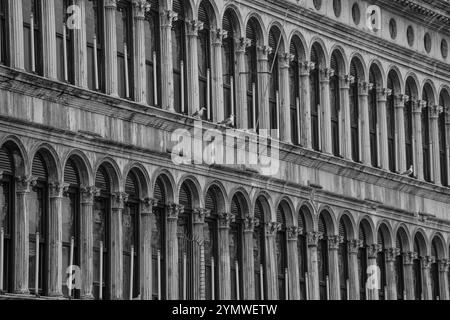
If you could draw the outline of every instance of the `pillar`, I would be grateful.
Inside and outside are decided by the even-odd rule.
[[[186,38],[187,50],[186,55],[187,63],[186,70],[187,88],[187,92],[188,114],[191,115],[200,109],[200,107],[207,107],[205,106],[200,106],[199,103],[199,86],[198,63],[198,40],[198,31],[203,29],[203,23],[195,20],[191,20],[186,22]]]
[[[269,71],[268,55],[272,52],[272,48],[268,46],[257,46],[257,56],[258,64],[257,62],[258,82],[258,106],[259,106],[257,123],[260,130],[259,133],[264,136],[270,136],[270,125],[269,102]],[[268,130],[266,131],[261,131],[261,129]]]
[[[310,71],[315,68],[315,64],[307,61],[303,62],[299,61],[299,75],[300,79],[299,83],[300,87],[300,104],[301,122],[300,126],[301,134],[301,139],[300,143],[304,148],[312,149],[311,107],[310,96],[310,85],[309,81]]]
[[[57,79],[57,70],[56,47],[56,39],[55,16],[55,9],[54,0],[42,0],[41,3],[42,34],[43,65],[43,76],[53,79]]]
[[[243,295],[244,300],[255,300],[255,277],[253,247],[253,234],[255,225],[257,222],[253,216],[247,215],[244,219],[244,228],[243,251],[243,267],[242,274],[248,276],[243,276]]]
[[[328,236],[328,257],[329,279],[329,284],[330,300],[341,300],[340,293],[340,284],[338,254],[340,240],[340,236]]]
[[[141,200],[140,213],[140,221],[139,225],[140,227],[139,234],[140,238],[139,245],[139,267],[140,277],[139,275],[140,283],[140,296],[141,300],[152,300],[153,287],[152,284],[153,277],[152,253],[152,234],[153,224],[155,220],[153,212],[153,207],[157,204],[157,200],[149,198],[145,198]]]
[[[387,115],[387,96],[391,93],[390,89],[383,88],[379,88],[377,91],[377,121],[379,130],[377,136],[379,149],[378,150],[380,162],[379,164],[383,170],[389,171],[389,163],[388,140]],[[396,118],[397,120],[398,113]],[[395,126],[398,128],[398,125]],[[396,142],[396,146],[398,145]]]
[[[177,226],[178,218],[179,214],[183,212],[184,206],[172,203],[168,206],[167,215],[167,263],[166,267],[167,291],[167,300],[174,300],[181,299],[182,297],[179,290],[178,249]]]
[[[211,102],[213,121],[215,122],[219,122],[224,120],[226,115],[225,114],[224,101],[223,82],[222,59],[222,43],[223,39],[227,37],[228,33],[227,31],[219,29],[211,30],[212,58],[211,74],[212,76],[212,91]]]
[[[203,208],[193,209],[193,239],[195,239],[193,245],[193,272],[192,276],[193,282],[193,300],[206,300],[206,281],[205,268],[204,245],[204,230],[205,218],[210,214],[209,210]]]
[[[379,298],[379,290],[384,290],[384,288],[381,288],[381,275],[377,275],[379,277],[374,279],[378,279],[378,283],[374,286],[370,285],[370,281],[367,281],[366,288],[368,294],[366,298],[366,300],[378,300]],[[377,266],[377,255],[380,250],[381,250],[381,246],[377,244],[373,244],[369,246],[368,245],[367,252],[368,259],[367,264],[367,266]],[[367,277],[370,277],[369,273]]]
[[[446,147],[447,163],[447,179],[449,186],[450,184],[450,108],[446,107],[443,111],[445,114],[444,118],[445,126],[445,130],[446,140],[446,144],[445,149]]]
[[[448,273],[448,269],[449,265],[447,259],[443,259],[438,262],[439,272],[439,276],[440,296],[440,300],[449,300],[449,292]]]
[[[435,106],[431,107],[430,118],[430,138],[431,146],[432,164],[433,169],[432,171],[434,184],[441,185],[441,176],[440,159],[439,132],[438,121],[439,115],[444,109],[436,104]]]
[[[405,103],[409,97],[403,94],[399,94],[395,96],[395,115],[397,138],[396,144],[397,156],[397,171],[401,173],[407,170],[411,164],[408,165],[406,162],[405,127],[404,110]]]
[[[78,6],[79,10],[80,18],[80,29],[73,29],[74,63],[74,84],[79,87],[86,88],[88,87],[87,55],[86,38],[86,15],[85,0],[75,0],[74,4]]]
[[[63,276],[62,263],[62,201],[64,188],[64,184],[61,182],[56,182],[49,185],[50,192],[49,196],[50,200],[49,213],[49,263],[48,267],[49,271],[48,284],[48,295],[51,297],[62,297],[62,280]]]
[[[298,250],[297,244],[298,238],[298,227],[292,226],[287,228],[287,242],[288,276],[288,284],[289,300],[300,300],[300,283],[299,281],[300,277],[299,273]]]
[[[280,117],[280,128],[278,128],[280,136],[280,140],[288,144],[292,144],[291,127],[290,95],[289,74],[289,69],[290,63],[294,57],[291,53],[283,53],[279,55],[279,94],[280,98],[279,109],[279,113],[276,117]]]
[[[308,266],[309,300],[320,300],[319,279],[318,269],[317,252],[318,242],[322,235],[318,232],[307,232],[308,262]]]
[[[218,249],[219,259],[218,264],[219,270],[218,275],[220,292],[219,293],[219,300],[231,300],[231,265],[229,247],[229,240],[230,222],[233,221],[234,217],[231,213],[219,213],[219,220]]]
[[[267,294],[265,297],[266,300],[278,300],[278,278],[276,260],[276,239],[275,239],[277,231],[281,228],[281,224],[277,222],[268,222],[265,226],[265,260],[266,282]]]
[[[105,26],[104,30],[105,36],[105,76],[106,94],[117,97],[118,95],[118,87],[117,52],[116,27],[115,15],[116,17],[116,4],[117,0],[104,0],[104,6],[105,10],[104,11]]]
[[[161,97],[160,97],[162,109],[168,110],[174,113],[174,90],[173,73],[172,50],[172,24],[177,18],[177,14],[173,11],[162,8],[160,10],[160,30],[161,66]]]
[[[354,77],[350,75],[341,75],[340,78],[340,102],[342,117],[342,122],[340,126],[343,133],[341,141],[341,153],[344,158],[348,160],[352,160],[351,131],[350,105],[349,98],[350,83],[354,83]]]
[[[109,239],[110,241],[109,245],[110,255],[110,300],[118,300],[123,298],[123,239],[122,220],[122,216],[124,205],[127,200],[127,195],[122,192],[118,192],[112,195],[112,204],[110,225],[111,231]]]
[[[133,52],[134,54],[134,75],[135,79],[134,83],[135,97],[135,102],[146,104],[147,102],[147,83],[146,60],[145,28],[145,15],[150,9],[150,4],[145,1],[147,0],[133,0],[133,10],[134,32],[133,42],[134,48]]]
[[[371,90],[372,84],[365,82],[360,82],[358,86],[359,105],[360,137],[360,148],[361,160],[365,165],[370,166],[371,164],[370,133],[369,122],[368,97],[368,92]]]
[[[360,300],[360,285],[359,281],[358,258],[358,251],[362,244],[362,241],[358,239],[353,239],[348,242],[348,250],[349,258],[348,265],[349,269],[348,273],[349,279],[349,294],[350,300]]]
[[[396,257],[400,254],[400,249],[395,247],[386,249],[386,276],[387,294],[385,298],[387,300],[397,300],[397,296],[396,271],[395,265]]]
[[[433,262],[433,258],[429,256],[423,256],[421,260],[422,266],[421,264],[422,270],[422,290],[423,300],[432,300],[432,296],[431,277],[430,271],[431,267],[431,263]]]
[[[24,38],[23,31],[22,0],[8,0],[8,20],[10,39],[9,38],[10,44],[9,53],[10,63],[10,67],[23,70],[24,68]]]
[[[236,72],[235,71],[236,77],[235,81],[236,87],[236,111],[237,109],[236,120],[237,128],[242,129],[248,129],[249,125],[248,112],[247,89],[247,85],[248,80],[246,71],[245,56],[246,48],[251,45],[251,40],[245,38],[241,38],[235,42],[235,46]]]
[[[320,117],[321,121],[319,129],[321,136],[321,147],[322,151],[328,154],[332,154],[331,124],[330,94],[330,87],[329,83],[330,79],[334,74],[334,70],[329,68],[321,68],[320,71],[320,89],[321,95],[320,99],[321,103],[319,111],[321,113]]]
[[[423,161],[422,138],[422,131],[421,116],[422,110],[426,105],[426,101],[412,101],[413,123],[413,139],[414,161],[414,172],[416,177],[420,180],[424,180],[423,165]]]
[[[93,241],[93,210],[94,198],[99,195],[99,190],[93,186],[91,187],[81,187],[81,210],[80,214],[81,218],[80,229],[80,241],[81,248],[80,263],[80,267],[82,275],[82,286],[80,295],[81,299],[94,299],[93,290]]]
[[[411,251],[404,253],[403,257],[404,275],[404,284],[406,295],[406,300],[414,300],[415,298],[414,278],[413,275],[413,262],[415,258],[416,260],[417,254],[414,252]]]

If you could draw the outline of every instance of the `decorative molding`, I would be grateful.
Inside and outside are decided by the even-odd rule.
[[[145,14],[150,11],[151,7],[151,4],[145,0],[133,0],[132,4],[134,9],[134,18],[140,20],[145,19]]]
[[[343,237],[341,236],[335,235],[331,235],[333,236],[328,236],[328,246],[329,250],[338,250],[339,248],[340,243],[343,242]]]
[[[178,220],[179,214],[183,213],[184,211],[184,206],[179,204],[172,203],[168,205],[167,215],[167,219],[170,220]]]
[[[117,7],[117,0],[105,0],[104,3],[105,10],[106,9],[116,9]]]
[[[153,213],[153,207],[157,205],[158,201],[157,199],[146,197],[147,198],[140,199],[141,205],[141,215],[148,215]]]
[[[323,234],[320,232],[309,232],[306,234],[307,238],[307,246],[310,247],[317,247],[318,243],[319,240],[323,238]]]
[[[299,232],[299,228],[296,226],[290,226],[286,228],[287,235],[287,239],[290,240],[297,240],[298,238]]]
[[[369,259],[370,258],[376,258],[378,253],[382,251],[382,246],[378,244],[373,244],[369,246],[368,246],[367,250]]]
[[[81,191],[81,203],[86,204],[93,204],[95,197],[100,196],[100,189],[94,186],[81,186],[80,193]]]
[[[269,222],[265,224],[266,228],[266,235],[269,236],[274,236],[281,228],[281,224],[277,222]]]
[[[359,250],[363,245],[363,242],[359,239],[353,239],[349,241],[348,242],[348,246],[349,254],[358,254]]]
[[[315,69],[315,64],[314,62],[306,61],[300,61],[299,66],[300,71],[300,75],[309,76],[311,70]]]
[[[443,107],[438,105],[435,105],[430,108],[430,118],[438,118],[440,113],[442,113],[444,108]]]
[[[228,36],[228,31],[218,28],[219,29],[211,30],[211,41],[213,45],[216,45],[221,46],[224,38],[225,40]]]
[[[203,22],[202,22],[195,20],[185,21],[186,29],[186,34],[189,36],[198,36],[198,31],[203,30],[203,26],[204,26]]]
[[[321,80],[325,80],[325,81],[334,76],[335,72],[335,70],[330,68],[321,68],[320,71],[321,76]]]
[[[289,64],[293,61],[295,57],[293,54],[287,53],[279,53],[278,56],[279,61],[280,65],[280,68],[289,68]]]
[[[128,200],[128,194],[127,194],[124,192],[117,192],[112,194],[112,209],[123,209],[124,207],[125,202]]]
[[[18,193],[25,193],[30,192],[30,189],[35,186],[36,186],[37,182],[37,178],[32,176],[26,176],[28,177],[22,176],[24,177],[16,177],[16,189]]]
[[[196,224],[204,224],[205,222],[205,218],[210,216],[211,211],[207,209],[201,208],[197,208],[192,211],[193,219],[193,223]]]
[[[234,222],[236,217],[231,213],[225,212],[223,212],[218,214],[219,228],[226,228],[226,229],[230,228],[230,223]]]
[[[395,247],[393,248],[388,248],[386,251],[386,261],[392,262],[396,260],[396,257],[400,255],[400,249]]]
[[[173,22],[178,20],[178,14],[175,12],[174,11],[161,8],[160,10],[161,24],[162,27],[171,28],[172,28],[172,26]]]
[[[255,227],[259,225],[259,219],[256,218],[250,215],[246,215],[244,219],[243,218],[244,224],[244,231],[249,232],[253,232]]]
[[[49,197],[52,198],[57,198],[62,197],[67,194],[70,184],[62,182],[51,182],[53,183],[49,183]]]
[[[238,39],[237,38],[235,42],[236,46],[236,51],[239,52],[245,52],[246,48],[251,46],[252,42],[251,39],[245,38],[246,37],[242,37]]]
[[[269,46],[265,45],[259,45],[261,46],[257,46],[257,50],[262,54],[266,56],[271,54],[273,50],[274,49]]]
[[[439,272],[443,272],[447,273],[449,270],[449,260],[447,259],[442,259],[438,261],[438,268]]]
[[[422,269],[428,269],[432,266],[430,265],[435,262],[435,261],[434,257],[428,256],[423,256],[421,260],[422,264],[422,266],[421,264]]]

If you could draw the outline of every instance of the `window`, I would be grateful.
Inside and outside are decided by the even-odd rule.
[[[9,57],[8,47],[9,49],[9,41],[8,37],[9,33],[8,18],[8,1],[6,0],[0,0],[0,63],[3,64],[8,64],[9,62],[8,55]]]
[[[333,10],[336,17],[340,17],[341,13],[342,6],[341,4],[341,0],[333,0]]]
[[[347,297],[349,288],[347,288],[347,282],[349,278],[349,274],[348,261],[349,258],[348,253],[348,247],[347,230],[342,219],[339,224],[339,236],[341,240],[339,244],[338,255],[339,273],[341,297],[341,300],[347,300]]]
[[[395,40],[397,36],[397,27],[396,20],[392,18],[391,18],[389,22],[389,31],[391,38],[391,39]]]
[[[448,42],[444,39],[442,39],[441,44],[441,54],[444,59],[447,59],[448,55]]]
[[[389,170],[392,172],[396,172],[396,156],[395,149],[396,151],[395,133],[396,129],[395,116],[395,104],[393,91],[395,86],[393,85],[394,81],[392,77],[388,77],[388,82],[387,87],[391,90],[391,94],[387,96],[386,112],[387,122],[388,148],[388,152]]]
[[[246,58],[245,60],[246,64],[246,71],[248,83],[247,84],[247,96],[248,114],[249,124],[248,128],[251,128],[257,131],[259,127],[258,124],[258,119],[259,115],[258,110],[258,85],[257,62],[257,53],[256,49],[258,41],[256,23],[252,18],[247,25],[246,34],[246,38],[250,40],[251,42],[250,46],[247,47],[245,52]]]
[[[413,98],[412,93],[413,95],[412,87],[411,78],[408,78],[406,85],[406,89],[405,93],[410,98],[406,101],[404,110],[405,132],[405,136],[406,158],[406,168],[410,168],[410,166],[414,164],[413,145],[413,140],[412,136],[413,130],[413,115],[412,111],[413,107]]]
[[[192,195],[187,185],[183,183],[179,197],[180,204],[184,206],[184,212],[179,214],[177,230],[178,242],[178,252],[179,264],[178,268],[179,274],[179,290],[180,300],[193,299],[193,282],[192,275],[193,270],[192,266],[193,250],[197,250],[199,248],[194,247],[196,242],[192,240]]]
[[[439,259],[438,251],[437,246],[437,240],[436,238],[432,240],[431,253],[431,257],[433,258],[433,262],[431,263],[430,272],[430,279],[431,285],[432,299],[434,300],[438,300],[440,295],[439,273],[438,266],[440,260]]]
[[[272,28],[269,34],[269,46],[273,49],[268,58],[269,70],[271,70],[271,73],[269,77],[269,105],[270,125],[270,129],[276,129],[279,131],[280,128],[278,127],[280,114],[279,109],[280,108],[279,103],[279,64],[278,57],[276,53],[277,48],[279,43],[280,35],[278,29]]]
[[[277,211],[277,223],[279,223],[281,227],[276,234],[276,259],[277,263],[278,285],[278,300],[287,300],[288,296],[286,293],[288,287],[287,280],[287,269],[288,265],[287,260],[287,242],[285,212],[280,206]]]
[[[425,106],[422,110],[421,116],[422,130],[422,139],[423,161],[423,172],[425,181],[431,182],[431,166],[430,139],[429,116],[430,110],[431,104],[430,106],[431,101],[429,99],[429,94],[426,87],[424,89],[422,99],[426,102]]]
[[[307,300],[307,287],[306,289],[307,281],[306,282],[308,269],[307,251],[306,226],[304,219],[305,213],[306,208],[301,208],[299,213],[298,224],[299,230],[297,242],[298,260],[299,270],[300,292],[300,300]]]
[[[312,141],[312,146],[314,150],[319,151],[320,147],[319,136],[320,120],[319,122],[320,98],[319,70],[319,59],[316,47],[314,45],[311,51],[311,62],[315,63],[315,68],[310,71],[310,91],[311,113],[311,119]]]
[[[206,271],[206,300],[219,299],[219,291],[221,283],[219,281],[219,275],[218,238],[218,223],[217,219],[218,215],[217,201],[213,186],[207,193],[205,204],[206,209],[210,210],[210,216],[206,218],[203,226],[204,238],[205,265]]]
[[[210,33],[210,25],[208,8],[206,6],[205,1],[202,1],[199,10],[199,21],[203,22],[203,29],[198,31],[198,64],[199,86],[199,91],[200,95],[199,98],[200,108],[205,107],[207,110],[206,120],[212,120],[213,118],[211,104],[211,56],[210,52],[211,48]]]
[[[439,115],[438,121],[439,141],[440,166],[441,182],[443,186],[449,186],[448,175],[448,157],[446,149],[447,142],[446,133],[446,123],[445,119],[446,115],[446,111],[445,111],[448,106],[446,102],[448,100],[444,98],[444,94],[441,92],[439,105],[443,107],[444,109]],[[448,99],[448,93],[447,96]]]
[[[255,218],[259,220],[259,225],[255,226],[254,230],[253,239],[254,266],[255,276],[255,300],[261,300],[265,298],[266,285],[265,281],[266,277],[265,267],[265,232],[264,228],[265,224],[264,213],[262,205],[260,200],[258,200],[255,206],[255,210],[254,214]]]
[[[299,102],[300,96],[299,71],[299,57],[296,46],[293,41],[292,43],[291,41],[290,52],[295,58],[290,62],[289,69],[289,90],[290,96],[291,130],[291,134],[292,140],[294,144],[299,145],[301,141],[300,140],[300,112],[299,108],[300,108]]]
[[[382,230],[379,230],[378,235],[378,244],[382,251],[378,251],[376,261],[377,259],[377,265],[380,269],[380,290],[378,290],[379,296],[379,300],[387,300],[387,297],[385,296],[386,290],[387,281],[386,278],[386,253],[385,242],[384,237],[381,231]]]
[[[165,265],[166,260],[165,255],[165,244],[166,228],[165,219],[166,215],[165,212],[166,198],[164,185],[161,179],[159,177],[155,185],[154,194],[155,199],[158,201],[156,206],[153,210],[155,217],[155,223],[153,224],[152,235],[152,269],[153,273],[152,280],[153,287],[152,291],[154,300],[159,299],[164,299],[166,296]]]
[[[131,8],[130,3],[124,0],[119,0],[117,3],[116,18],[117,61],[118,79],[118,88],[119,96],[123,98],[131,98],[134,93],[132,89],[133,75],[133,54],[132,21]]]
[[[152,3],[150,11],[146,13],[145,26],[145,46],[146,62],[147,104],[153,106],[160,106],[160,102],[159,100],[161,87],[160,78],[161,67],[160,69],[160,38],[159,8],[157,0],[156,3]]]
[[[430,34],[428,33],[426,33],[424,37],[424,47],[427,53],[430,53],[432,44],[432,40]]]
[[[404,255],[401,237],[400,238],[400,234],[397,234],[396,241],[396,247],[399,251],[398,250],[399,253],[395,258],[396,283],[397,291],[397,299],[400,300],[404,300],[405,298],[404,272],[403,271],[404,267],[403,262],[403,255]]]
[[[358,250],[357,258],[358,262],[358,271],[360,290],[360,300],[366,300],[367,298],[366,292],[367,270],[367,250],[368,246],[367,242],[366,233],[363,227],[364,226],[360,226],[359,231],[359,241],[361,242],[361,246]]]
[[[322,237],[319,241],[317,249],[317,258],[319,278],[319,286],[320,300],[328,300],[328,292],[329,288],[328,277],[329,273],[328,266],[328,247],[327,232],[326,225],[324,220],[323,215],[320,215],[319,222],[319,231],[322,235]]]
[[[61,1],[55,1],[55,8],[56,48],[57,70],[57,77],[59,81],[74,83],[74,58],[73,35],[73,30],[67,29],[67,20],[69,16],[66,9],[74,2],[70,0],[63,0]]]
[[[232,114],[236,116],[236,105],[235,94],[236,90],[235,85],[235,58],[234,53],[235,49],[234,44],[234,39],[233,18],[229,10],[224,14],[223,23],[224,30],[228,32],[228,36],[223,40],[222,47],[222,59],[223,67],[222,65],[223,77],[224,103],[225,114],[225,118],[227,118]]]
[[[350,84],[349,98],[350,106],[350,117],[351,129],[352,157],[353,161],[358,162],[360,161],[359,136],[359,96],[358,87],[359,79],[357,71],[356,63],[352,60],[351,67],[351,74],[354,78],[354,82]]]
[[[42,68],[41,27],[40,0],[30,0],[28,1],[23,1],[22,7],[24,27],[24,55],[25,69],[26,71],[36,73],[42,76]]]
[[[407,31],[407,39],[408,45],[412,47],[414,44],[414,30],[412,26],[408,26]]]
[[[332,153],[336,156],[340,156],[340,134],[339,125],[340,103],[340,93],[339,76],[340,72],[337,58],[336,54],[333,54],[331,60],[331,67],[334,71],[334,75],[330,79],[330,92],[331,114],[331,127],[332,149]]]
[[[422,265],[422,259],[420,250],[420,246],[418,238],[417,239],[417,235],[414,240],[414,252],[415,252],[417,256],[413,261],[413,279],[415,298],[417,300],[423,300],[422,291],[422,271],[421,273]]]
[[[360,9],[357,3],[354,3],[352,7],[352,17],[355,24],[355,25],[359,25],[361,16],[360,11]]]
[[[243,239],[242,212],[241,207],[238,196],[234,196],[232,203],[232,214],[235,219],[230,223],[229,240],[230,263],[231,269],[231,300],[238,300],[243,298],[243,290],[244,292],[243,283],[243,271],[242,257]]]
[[[173,0],[173,9],[178,15],[178,20],[173,21],[172,32],[172,54],[173,70],[174,92],[174,107],[176,112],[186,114],[187,112],[185,103],[186,99],[186,82],[185,63],[186,59],[185,42],[185,31],[184,10],[183,5],[181,0]]]
[[[369,100],[369,130],[370,142],[371,160],[371,164],[374,168],[378,166],[378,150],[377,127],[378,126],[377,121],[378,117],[377,112],[377,90],[378,90],[376,77],[374,67],[370,68],[369,81],[373,85],[369,92],[368,98]]]
[[[105,65],[104,61],[103,38],[103,0],[92,0],[90,1],[85,1],[86,11],[86,36],[87,58],[87,67],[88,88],[91,90],[98,90],[104,92],[105,88],[104,87]]]

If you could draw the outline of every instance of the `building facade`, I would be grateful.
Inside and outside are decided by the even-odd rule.
[[[447,1],[391,0],[358,1],[282,0],[0,0],[0,189],[0,298],[35,297],[90,299],[390,299],[449,299],[448,263],[450,244],[450,59],[448,55],[450,7]],[[227,126],[216,124],[234,115],[235,127],[226,133],[234,138],[219,143],[227,150],[221,156],[253,154],[249,144],[263,136],[278,161],[278,170],[269,176],[258,165],[224,165],[202,161],[178,164],[173,161],[174,133],[179,128],[195,134],[199,120],[191,116],[202,108],[200,138],[200,153],[213,142],[202,136],[207,129],[223,135]],[[75,287],[66,285],[70,273]]]

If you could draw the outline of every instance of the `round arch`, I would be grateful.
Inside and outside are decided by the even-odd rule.
[[[177,201],[179,201],[178,197],[181,191],[183,184],[185,184],[191,193],[192,197],[192,202],[193,208],[197,207],[202,208],[204,207],[204,198],[200,195],[203,195],[202,189],[197,179],[193,176],[189,174],[186,174],[179,180],[177,188]]]
[[[30,162],[28,154],[22,142],[18,137],[12,136],[7,136],[0,140],[0,147],[5,148],[12,153],[12,157],[14,168],[14,172],[17,177],[23,177],[28,176],[31,172]]]
[[[355,233],[356,228],[356,224],[350,212],[346,210],[340,214],[340,215],[338,219],[338,224],[339,226],[341,222],[344,224],[347,235],[347,239],[355,239],[356,237],[356,231]]]
[[[232,35],[228,34],[228,37],[232,36],[236,38],[246,37],[243,33],[244,28],[243,30],[244,23],[241,15],[239,10],[235,4],[233,3],[229,3],[224,7],[222,16],[221,17],[222,24],[221,28],[225,30],[223,23],[227,16],[230,21],[232,25],[232,29],[235,33]]]
[[[32,164],[34,159],[37,154],[41,155],[47,167],[48,172],[48,176],[49,182],[58,182],[63,180],[62,173],[63,170],[61,166],[61,162],[59,156],[56,151],[53,147],[46,143],[41,143],[33,148],[30,152],[30,167],[32,170]]]
[[[309,52],[306,41],[303,36],[298,30],[294,30],[291,34],[289,38],[289,43],[291,48],[295,48],[295,50],[302,62],[308,60],[307,57],[309,57]]]
[[[366,239],[368,245],[371,245],[375,243],[375,237],[374,232],[375,228],[374,224],[372,220],[369,216],[362,216],[358,224],[358,234],[361,227],[364,232]]]
[[[268,35],[265,31],[266,29],[263,22],[261,18],[257,13],[253,12],[252,12],[246,17],[245,21],[246,31],[250,27],[251,27],[255,30],[253,30],[256,34],[256,38],[258,42],[254,45],[263,45],[267,43],[268,43]],[[247,31],[246,32],[246,38],[247,36]]]
[[[110,191],[111,193],[116,192],[123,191],[124,189],[124,185],[120,185],[121,181],[123,181],[122,177],[121,172],[117,164],[113,159],[108,157],[104,157],[98,161],[94,167],[94,177],[96,177],[100,167],[103,167],[106,171],[110,180],[111,186],[110,185],[111,190]]]
[[[80,177],[80,183],[85,186],[90,186],[94,184],[94,180],[92,168],[88,158],[81,150],[74,150],[70,151],[62,162],[62,167],[65,170],[66,165],[69,160],[72,160],[76,166],[78,173]],[[63,176],[64,178],[64,171]]]

